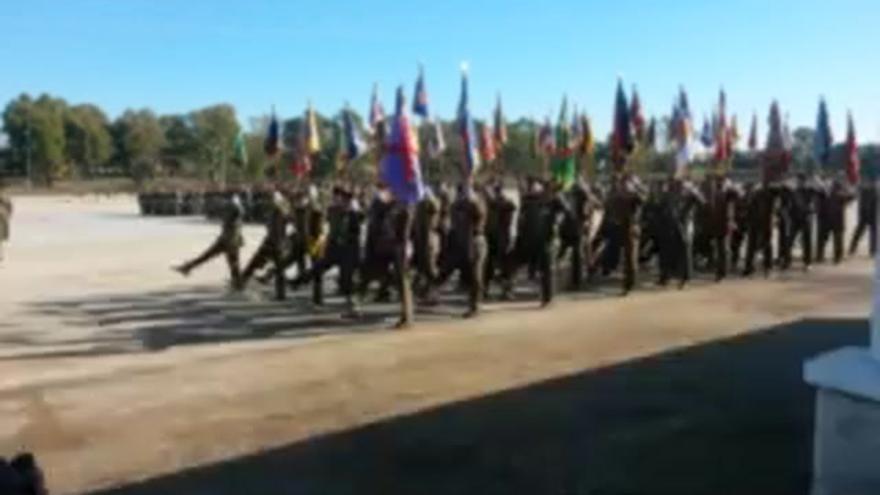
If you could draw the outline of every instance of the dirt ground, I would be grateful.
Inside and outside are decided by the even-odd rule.
[[[462,307],[456,295],[448,295],[440,306],[419,312],[415,329],[393,332],[394,306],[369,306],[359,323],[339,319],[340,301],[331,298],[328,309],[310,309],[304,293],[285,303],[272,302],[259,288],[237,296],[224,290],[225,266],[219,260],[185,280],[167,267],[200,251],[213,237],[217,228],[196,218],[140,218],[131,196],[106,198],[16,197],[12,239],[0,269],[0,455],[29,448],[44,463],[53,493],[333,493],[576,493],[580,494],[703,493],[804,493],[808,484],[812,395],[800,379],[801,360],[832,347],[866,342],[872,264],[864,256],[836,266],[716,284],[701,279],[685,291],[656,289],[648,280],[634,296],[619,298],[613,285],[562,297],[548,310],[539,310],[528,290],[514,303],[492,303],[478,320],[458,320]],[[248,227],[246,254],[256,248],[262,228]]]

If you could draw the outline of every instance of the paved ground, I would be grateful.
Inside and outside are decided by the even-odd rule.
[[[453,317],[461,310],[454,297],[419,317],[424,323],[409,332],[385,330],[393,318],[393,306],[370,307],[364,321],[352,325],[338,318],[336,307],[314,313],[301,297],[286,303],[269,302],[259,290],[236,296],[222,290],[222,261],[184,280],[166,267],[204,247],[216,230],[196,219],[144,219],[136,216],[131,198],[75,199],[33,197],[17,200],[12,243],[0,279],[0,453],[29,447],[44,461],[55,493],[78,493],[116,487],[110,493],[804,493],[809,462],[810,391],[799,381],[801,359],[837,345],[865,342],[871,263],[861,258],[840,266],[717,285],[703,281],[684,291],[645,288],[632,298],[617,298],[612,287],[565,297],[550,309],[539,312],[531,301],[491,305],[485,316],[465,323]],[[254,249],[261,229],[248,229],[249,250]]]

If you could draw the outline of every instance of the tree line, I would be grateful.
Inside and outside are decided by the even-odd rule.
[[[28,177],[35,183],[50,186],[56,181],[114,176],[129,177],[141,184],[154,180],[182,178],[217,183],[238,183],[290,177],[294,154],[287,151],[272,159],[267,158],[262,148],[269,116],[250,119],[248,129],[242,129],[234,107],[225,103],[208,106],[183,114],[159,115],[149,109],[129,109],[113,121],[95,104],[71,104],[62,99],[45,94],[35,97],[23,94],[6,104],[2,117],[3,129],[8,138],[8,147],[0,152],[0,175]],[[508,141],[495,162],[483,168],[516,176],[541,173],[547,166],[547,158],[535,152],[534,137],[541,123],[525,118],[508,123]],[[350,177],[370,177],[376,162],[376,155],[370,152],[352,163],[340,163],[340,115],[317,115],[322,150],[312,157],[312,177],[320,180],[333,176],[344,168]],[[462,165],[462,143],[453,121],[441,121],[447,147],[439,156],[430,155],[423,146],[422,161],[423,173],[430,180],[455,180]],[[665,120],[661,119],[658,143],[637,155],[638,171],[658,173],[671,169],[672,157],[663,140]],[[816,165],[812,155],[813,129],[803,127],[794,130],[792,153],[795,168],[807,169]],[[281,122],[281,135],[285,150],[295,149],[304,121],[302,115]],[[580,159],[583,170],[596,174],[608,160],[608,149],[604,140],[598,140],[594,155]],[[880,164],[880,146],[868,145],[860,148],[863,170],[874,171]],[[732,164],[734,170],[755,170],[759,165],[757,158],[750,152],[736,151]],[[843,145],[839,144],[833,148],[829,169],[842,171],[845,158]],[[240,134],[245,141],[246,156],[236,153],[235,143]],[[367,135],[363,119],[355,113],[355,124]],[[699,169],[710,164],[698,158],[692,167]],[[430,128],[420,128],[425,143]]]

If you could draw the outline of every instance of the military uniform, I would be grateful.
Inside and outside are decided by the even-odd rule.
[[[365,298],[368,287],[372,281],[380,281],[378,300],[387,300],[392,277],[390,271],[394,263],[396,235],[391,216],[391,212],[394,205],[391,201],[377,196],[371,203],[368,212],[368,221],[364,257],[360,269],[360,283],[358,291],[361,299]]]
[[[557,240],[557,224],[561,215],[570,214],[570,209],[560,196],[548,191],[530,189],[522,196],[514,251],[505,274],[505,294],[509,293],[515,280],[516,273],[520,266],[525,265],[536,269],[535,277],[540,277],[541,303],[543,307],[552,301],[554,288],[553,257],[553,250]]]
[[[453,272],[458,271],[468,290],[468,310],[465,316],[473,316],[479,312],[479,304],[483,294],[483,272],[487,248],[485,236],[486,210],[483,200],[470,191],[462,191],[451,207],[452,229],[450,233],[449,254],[446,259],[436,283],[443,284]]]
[[[660,285],[665,285],[670,277],[674,275],[678,277],[680,287],[684,286],[690,279],[692,275],[693,259],[693,213],[697,207],[707,204],[701,192],[688,183],[673,179],[667,186],[661,197],[657,220],[660,225],[658,228],[659,258],[660,271],[659,280]],[[707,237],[711,239],[711,231],[706,231]]]
[[[503,276],[504,268],[510,255],[512,247],[512,224],[516,209],[515,203],[503,193],[502,189],[498,187],[487,204],[486,235],[488,248],[483,279],[483,298],[487,297],[491,283],[499,273]]]
[[[819,184],[807,182],[805,178],[801,177],[793,188],[787,188],[784,192],[788,197],[785,202],[788,206],[791,225],[789,236],[784,244],[782,259],[786,269],[791,263],[793,258],[792,249],[799,238],[804,269],[808,269],[812,263],[814,242],[813,228],[816,218],[817,204],[821,195]]]
[[[877,187],[876,182],[865,180],[859,189],[858,206],[858,223],[851,239],[849,253],[851,255],[855,254],[862,237],[867,229],[869,238],[869,251],[872,256],[876,254],[877,240],[876,224],[877,216]]]
[[[266,233],[261,243],[244,270],[239,287],[242,288],[256,271],[270,263],[274,266],[273,274],[275,295],[276,300],[284,300],[286,295],[286,282],[284,274],[283,263],[286,251],[286,230],[290,215],[290,206],[280,193],[274,193],[272,208],[266,223]]]
[[[573,186],[568,194],[568,199],[571,209],[571,214],[564,216],[560,231],[561,244],[559,255],[560,260],[571,250],[570,275],[570,285],[572,289],[577,290],[581,288],[586,266],[592,257],[592,252],[590,240],[590,236],[592,229],[592,219],[594,211],[600,204],[598,199],[588,184],[579,181]]]
[[[624,296],[635,287],[638,268],[638,251],[640,243],[640,225],[641,211],[646,199],[646,195],[641,185],[633,178],[620,178],[614,183],[614,187],[610,193],[605,210],[607,221],[605,234],[608,238],[605,244],[605,271],[609,271],[612,266],[617,266],[622,251],[623,257],[623,290]]]
[[[727,276],[731,263],[735,264],[739,254],[732,255],[731,251],[738,252],[741,239],[738,243],[733,238],[737,228],[736,212],[738,203],[743,195],[739,188],[728,179],[718,176],[713,179],[708,191],[703,208],[707,213],[706,233],[711,252],[711,257],[715,272],[715,280],[720,281]]]
[[[753,190],[749,203],[747,216],[748,230],[748,238],[743,276],[749,276],[754,273],[754,266],[755,256],[761,251],[763,271],[765,276],[769,276],[773,263],[772,236],[776,206],[777,192],[766,182]]]
[[[440,203],[433,195],[426,195],[416,206],[413,233],[413,261],[415,266],[416,276],[413,285],[416,292],[422,297],[427,296],[430,291],[430,286],[434,284],[439,274],[438,259],[440,248],[439,216],[440,212]]]
[[[13,211],[13,206],[11,200],[0,192],[0,261],[2,261],[4,257],[4,245],[10,237],[11,229],[11,219]]]
[[[238,199],[234,198],[225,205],[223,216],[221,233],[207,250],[196,258],[176,268],[181,273],[186,276],[195,268],[221,254],[225,255],[229,269],[233,287],[237,288],[241,286],[241,278],[239,260],[240,250],[244,243],[242,232],[242,224],[244,216],[244,211]]]
[[[820,209],[820,218],[819,222],[820,228],[817,251],[817,258],[823,261],[826,246],[829,239],[833,238],[834,263],[838,263],[842,260],[844,252],[844,236],[846,229],[846,207],[856,197],[851,187],[836,179],[832,184],[827,195],[823,197]]]
[[[298,275],[291,283],[294,287],[311,281],[313,285],[313,302],[318,305],[323,304],[323,274],[336,265],[339,269],[339,280],[340,290],[350,310],[354,310],[353,292],[354,274],[359,264],[361,227],[363,220],[363,214],[359,206],[347,191],[341,189],[334,192],[334,203],[328,208],[327,215],[329,226],[327,244],[320,258],[316,260],[311,269]]]

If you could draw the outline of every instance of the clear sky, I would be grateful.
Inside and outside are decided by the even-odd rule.
[[[241,121],[267,112],[273,103],[283,118],[301,113],[309,98],[321,112],[334,112],[347,100],[359,111],[366,112],[373,82],[378,82],[387,108],[391,106],[394,87],[403,83],[410,96],[419,61],[425,65],[432,112],[446,118],[455,115],[460,62],[470,63],[472,106],[476,116],[489,116],[496,92],[501,92],[509,119],[524,115],[542,117],[556,111],[563,93],[591,114],[598,132],[605,134],[610,126],[615,80],[621,74],[628,86],[636,83],[648,114],[667,114],[679,83],[686,86],[697,115],[710,111],[721,85],[727,90],[730,107],[744,129],[756,109],[763,134],[769,102],[778,97],[793,126],[814,125],[818,95],[827,95],[836,139],[842,137],[847,109],[853,109],[861,141],[880,141],[880,0],[641,0],[593,1],[442,0],[432,1],[370,0],[279,1],[177,0],[0,0],[0,103],[24,92],[48,92],[74,102],[95,102],[113,118],[128,107],[150,107],[160,113],[182,112],[212,103],[227,102],[237,107]]]

